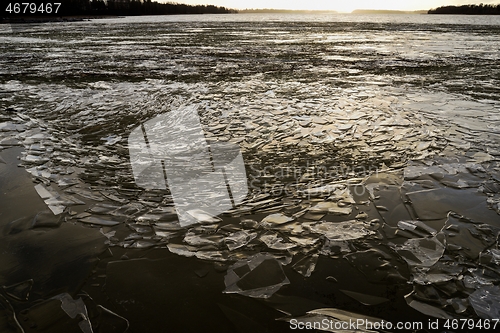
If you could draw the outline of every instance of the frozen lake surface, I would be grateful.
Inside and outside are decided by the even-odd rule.
[[[1,235],[0,314],[10,318],[5,331],[22,327],[25,331],[102,332],[183,331],[289,331],[292,323],[357,320],[424,323],[439,318],[443,331],[448,319],[499,319],[500,145],[500,16],[381,15],[313,15],[237,14],[233,15],[148,16],[34,25],[0,25],[0,217]],[[212,155],[212,168],[218,171],[217,160],[241,156],[248,189],[238,201],[234,186],[230,194],[233,207],[215,215],[211,210],[232,183],[236,169],[224,169],[225,183],[197,182],[192,206],[175,201],[174,176],[164,170],[174,170],[176,176],[204,156],[199,150],[206,147]],[[148,150],[162,133],[171,133],[170,142],[199,128],[205,143],[181,141],[177,144],[162,143],[155,153],[175,155],[171,166],[163,160],[163,172],[141,184],[135,170],[131,133],[144,133]],[[194,110],[199,127],[184,122]],[[239,147],[239,156],[218,147]],[[153,171],[155,161],[141,172]],[[178,119],[164,118],[173,111]]]

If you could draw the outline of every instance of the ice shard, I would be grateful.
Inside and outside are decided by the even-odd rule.
[[[237,262],[229,268],[224,280],[226,286],[225,293],[238,293],[247,296],[258,298],[269,298],[283,286],[290,283],[283,270],[279,261],[273,256],[264,253],[260,253],[247,259],[243,260]]]
[[[469,300],[477,315],[484,319],[500,319],[500,286],[483,286],[477,290],[469,296]]]

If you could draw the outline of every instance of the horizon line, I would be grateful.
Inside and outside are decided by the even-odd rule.
[[[276,8],[228,8],[233,10],[242,11],[258,11],[256,10],[264,11],[266,10],[271,11],[283,11],[306,12],[324,12],[345,13],[349,14],[357,11],[388,12],[396,12],[407,13],[428,11],[432,9],[432,8],[427,9],[411,10],[380,9],[358,8],[354,9],[351,11],[342,11],[331,9],[298,9]]]

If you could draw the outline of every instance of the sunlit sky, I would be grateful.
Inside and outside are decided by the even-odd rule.
[[[500,0],[483,0],[479,1],[469,0],[392,0],[304,0],[300,1],[286,0],[178,0],[174,1],[160,0],[156,0],[162,2],[174,2],[190,4],[209,4],[237,9],[254,8],[298,9],[313,10],[334,10],[344,12],[350,12],[355,9],[380,9],[403,10],[425,10],[446,5],[457,5],[478,3],[489,4],[495,4],[500,3]]]

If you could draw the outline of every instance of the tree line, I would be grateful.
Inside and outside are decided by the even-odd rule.
[[[500,4],[496,5],[484,4],[475,5],[471,5],[453,6],[444,6],[429,10],[427,14],[456,14],[477,15],[500,15]]]
[[[8,10],[2,7],[3,12],[1,16],[26,16],[30,15],[45,16],[71,16],[88,15],[92,16],[109,15],[115,16],[116,15],[130,16],[143,15],[163,15],[186,14],[216,14],[233,13],[237,11],[223,7],[211,5],[190,5],[170,2],[168,3],[161,3],[149,0],[25,0],[8,1],[11,5]],[[49,14],[45,9],[48,2],[53,3],[61,3],[56,14],[55,11],[56,6]],[[30,13],[30,7],[25,10],[21,3],[35,3],[37,10]],[[14,8],[16,2],[21,6]]]

